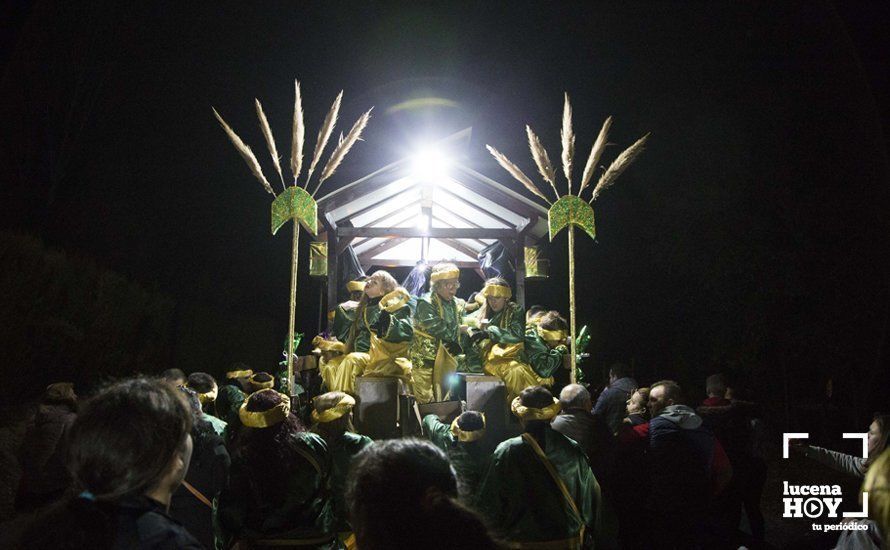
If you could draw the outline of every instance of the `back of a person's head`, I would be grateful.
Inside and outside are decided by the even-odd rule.
[[[552,331],[568,330],[568,322],[560,315],[558,311],[552,310],[541,315],[538,325],[543,329]]]
[[[457,419],[457,424],[460,429],[468,432],[477,431],[485,428],[485,419],[481,412],[475,411],[464,411]]]
[[[394,439],[375,443],[364,450],[355,459],[347,483],[346,499],[350,507],[350,521],[354,529],[358,546],[364,550],[399,548],[494,548],[493,543],[485,527],[475,514],[457,503],[457,481],[450,463],[445,453],[429,442],[416,439]]]
[[[207,393],[212,391],[217,385],[217,383],[213,376],[207,373],[201,372],[196,372],[188,375],[187,382],[188,387],[198,393]]]
[[[345,432],[354,430],[351,420],[351,410],[355,403],[355,399],[344,392],[336,391],[325,393],[314,398],[312,403],[314,409],[313,420],[316,424],[314,430],[327,440],[341,436]]]
[[[146,378],[134,378],[113,384],[88,401],[71,428],[68,464],[78,486],[94,495],[98,500],[114,500],[123,496],[143,493],[164,474],[173,454],[183,443],[192,426],[192,414],[182,394],[177,388]]]
[[[592,400],[589,391],[580,384],[569,384],[561,390],[559,398],[560,404],[563,411],[571,409],[581,409],[589,411],[592,407]]]
[[[107,513],[115,503],[125,498],[143,495],[154,488],[167,473],[176,452],[183,448],[192,425],[192,415],[182,393],[176,388],[157,379],[133,378],[110,385],[85,403],[70,430],[67,464],[74,480],[74,487],[81,495],[60,502],[45,515],[38,517],[27,531],[26,539],[31,547],[77,548],[107,548],[114,539],[114,520]]]
[[[537,409],[542,409],[552,405],[553,403],[553,397],[551,392],[542,386],[532,386],[524,389],[520,394],[520,403],[525,407]]]
[[[280,485],[281,472],[294,467],[301,467],[308,464],[300,453],[295,435],[306,431],[305,427],[295,415],[290,412],[290,402],[288,397],[272,389],[263,389],[250,395],[243,404],[239,414],[241,425],[238,429],[237,437],[232,446],[232,453],[243,456],[250,464],[255,480],[261,480],[260,484],[272,490],[276,486]]]
[[[160,378],[168,382],[178,384],[183,384],[186,380],[186,376],[184,372],[180,369],[176,368],[171,368],[165,370],[161,373]]]
[[[630,370],[628,366],[622,363],[618,362],[619,363],[613,363],[610,367],[610,376],[613,376],[617,379],[623,378],[629,376]]]
[[[706,377],[706,392],[709,397],[717,397],[724,398],[727,386],[725,378],[722,374],[714,374]]]
[[[252,375],[249,380],[250,391],[255,392],[262,389],[273,388],[275,380],[273,376],[269,373],[260,371]]]

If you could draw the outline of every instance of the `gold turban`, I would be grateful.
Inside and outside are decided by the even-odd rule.
[[[313,410],[311,414],[313,421],[317,423],[324,423],[331,422],[340,418],[351,411],[356,403],[354,398],[347,394],[343,395],[338,403],[332,407],[321,412]]]
[[[262,389],[255,393],[242,404],[239,411],[239,418],[244,426],[252,428],[264,428],[276,425],[285,419],[288,415],[290,411],[290,399],[285,395],[275,391],[274,389]],[[251,411],[247,410],[247,405],[255,395],[265,392],[273,392],[277,394],[281,397],[281,401],[273,407],[264,411]]]
[[[517,396],[513,401],[511,405],[512,412],[519,418],[523,420],[549,420],[553,418],[560,412],[561,408],[559,401],[554,397],[552,405],[542,408],[534,408],[521,405],[521,396]]]
[[[481,439],[485,433],[485,417],[482,413],[483,427],[477,430],[465,431],[460,428],[458,424],[458,418],[455,418],[451,424],[451,433],[458,441],[465,442],[472,442]]]
[[[500,297],[508,299],[512,297],[512,293],[510,287],[499,285],[486,284],[483,288],[480,293],[486,297]]]

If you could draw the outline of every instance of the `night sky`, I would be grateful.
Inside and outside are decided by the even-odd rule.
[[[580,324],[590,324],[594,333],[592,365],[632,362],[641,382],[670,376],[701,387],[705,376],[720,369],[741,377],[765,400],[821,401],[826,380],[833,379],[834,399],[855,404],[863,415],[884,403],[887,384],[888,224],[890,201],[886,139],[890,10],[887,3],[771,2],[449,3],[148,3],[84,2],[7,7],[2,38],[0,213],[3,229],[37,236],[50,246],[94,261],[176,301],[178,330],[171,362],[182,369],[220,372],[233,360],[262,368],[277,360],[287,324],[289,237],[269,235],[269,197],[252,177],[211,115],[214,105],[258,154],[268,177],[273,173],[254,114],[253,97],[262,100],[281,150],[289,149],[294,77],[302,84],[310,147],[332,99],[345,88],[341,128],[375,105],[365,140],[351,152],[327,191],[399,159],[418,146],[470,126],[474,129],[466,164],[518,191],[520,187],[485,153],[484,144],[496,146],[531,174],[535,171],[525,143],[524,125],[531,124],[557,158],[563,90],[573,98],[578,155],[584,160],[604,118],[615,116],[606,161],[646,132],[653,132],[646,152],[596,204],[598,240],[579,240]],[[567,310],[565,233],[550,246],[551,279],[528,284],[528,301]],[[306,293],[297,328],[315,331],[320,283],[308,278],[305,257],[299,285]],[[459,106],[387,114],[389,106],[428,95],[454,100]]]

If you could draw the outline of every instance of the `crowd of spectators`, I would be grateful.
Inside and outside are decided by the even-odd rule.
[[[594,400],[587,386],[570,383],[556,397],[544,386],[527,387],[510,404],[515,437],[497,435],[481,412],[466,409],[453,419],[430,414],[421,419],[423,439],[409,438],[375,441],[356,432],[352,418],[357,399],[344,392],[329,392],[315,397],[306,410],[298,409],[289,397],[274,390],[274,377],[236,364],[221,385],[209,374],[167,370],[158,378],[139,377],[116,382],[80,401],[70,383],[51,384],[20,450],[23,472],[16,508],[29,519],[16,537],[21,548],[380,548],[765,548],[765,524],[760,505],[767,469],[761,446],[764,431],[761,411],[755,403],[737,398],[722,375],[709,376],[705,383],[707,398],[693,409],[678,382],[664,379],[640,388],[624,365],[612,366],[608,385]],[[881,548],[887,530],[888,416],[877,414],[869,427],[868,459],[806,445],[795,446],[797,453],[864,480],[869,491],[871,519],[862,519],[863,529],[845,531],[839,544],[859,548]]]

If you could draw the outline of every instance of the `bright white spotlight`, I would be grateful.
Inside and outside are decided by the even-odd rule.
[[[430,217],[426,214],[420,214],[416,221],[416,228],[422,231],[426,231],[430,229],[431,225],[431,221]]]
[[[425,149],[414,155],[411,165],[411,172],[413,177],[420,183],[439,183],[448,178],[449,159],[442,152],[434,149]]]

